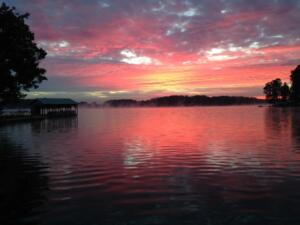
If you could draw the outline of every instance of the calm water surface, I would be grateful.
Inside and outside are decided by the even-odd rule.
[[[38,122],[9,125],[0,127],[0,224],[7,225],[31,224],[52,225],[110,225],[201,224],[205,225],[224,224],[240,225],[244,224],[273,225],[300,225],[300,109],[286,109],[250,106],[236,107],[152,108],[118,109],[81,109],[78,119],[56,119]]]

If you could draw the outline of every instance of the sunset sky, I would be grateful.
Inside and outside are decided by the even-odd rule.
[[[48,81],[44,82],[39,89],[30,93],[29,97],[69,97],[79,100],[103,102],[108,99],[125,98],[145,99],[153,97],[175,94],[233,95],[254,96],[262,96],[262,87],[267,81],[279,77],[288,82],[290,71],[300,64],[300,0],[152,0],[7,0],[6,4],[16,7],[19,12],[29,12],[31,16],[28,22],[35,35],[37,43],[49,53],[42,64],[47,70]]]

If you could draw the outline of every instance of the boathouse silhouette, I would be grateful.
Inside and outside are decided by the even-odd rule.
[[[71,99],[63,98],[39,98],[34,100],[31,106],[31,114],[35,116],[51,117],[68,116],[76,116],[78,113],[78,103]]]

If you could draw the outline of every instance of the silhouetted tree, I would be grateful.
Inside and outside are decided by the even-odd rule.
[[[281,99],[285,101],[289,99],[290,95],[290,89],[286,82],[282,85],[281,90]]]
[[[45,73],[45,69],[39,67],[40,61],[46,57],[46,53],[43,49],[38,47],[34,41],[34,35],[30,30],[29,26],[24,21],[29,17],[29,13],[23,14],[19,14],[14,7],[10,7],[3,3],[0,7],[0,103],[3,101],[14,100],[24,96],[21,91],[28,91],[32,88],[37,88],[40,83],[44,80],[46,80]]]
[[[291,100],[297,103],[299,103],[300,101],[300,65],[298,65],[291,73],[290,78],[292,83],[291,90]]]
[[[271,100],[273,96],[273,93],[272,82],[268,82],[267,84],[266,82],[264,89],[263,87],[264,93],[265,95],[267,100]]]
[[[281,95],[282,82],[281,79],[278,78],[270,82],[266,83],[265,87],[264,88],[264,92],[266,96],[266,99],[273,102],[278,100]]]

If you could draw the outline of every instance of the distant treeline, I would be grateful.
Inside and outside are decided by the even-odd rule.
[[[224,105],[237,105],[256,104],[263,103],[266,101],[251,97],[247,97],[225,96],[210,97],[203,95],[196,95],[194,96],[170,96],[154,98],[150,99],[151,100],[138,101],[130,99],[124,99],[110,100],[105,102],[102,106],[117,107],[128,107],[149,106],[201,106]]]

